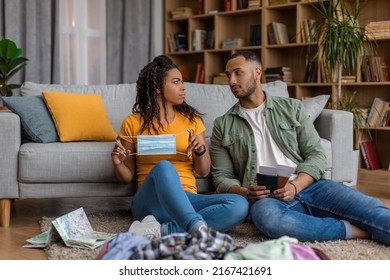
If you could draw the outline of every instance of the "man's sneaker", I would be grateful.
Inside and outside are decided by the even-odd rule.
[[[135,234],[144,236],[150,239],[156,238],[160,238],[161,236],[161,224],[157,222],[157,220],[152,216],[150,215],[145,217],[142,221],[143,222],[135,221],[130,225],[129,232],[134,232]]]

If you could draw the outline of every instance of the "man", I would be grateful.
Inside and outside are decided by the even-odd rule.
[[[320,138],[300,101],[295,99],[270,96],[263,92],[261,84],[262,66],[256,55],[249,51],[239,51],[231,56],[226,65],[226,72],[232,92],[238,101],[228,112],[215,120],[211,140],[212,172],[214,183],[219,193],[236,193],[246,197],[251,204],[251,216],[254,224],[261,233],[270,238],[278,238],[284,235],[294,237],[302,241],[322,241],[361,238],[374,238],[390,246],[390,210],[380,201],[337,182],[321,179],[325,168],[326,158],[320,143]],[[256,183],[256,174],[258,165],[275,166],[279,164],[293,167],[296,175],[282,187],[271,193],[266,187]]]

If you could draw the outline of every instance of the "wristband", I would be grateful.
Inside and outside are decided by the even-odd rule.
[[[296,196],[298,192],[297,189],[296,185],[292,182],[294,181],[289,181],[290,184],[293,185],[293,186],[295,190],[295,192],[294,196]]]
[[[206,148],[204,144],[202,145],[204,149],[203,150],[202,152],[198,152],[194,150],[194,154],[199,157],[205,154],[206,150]]]

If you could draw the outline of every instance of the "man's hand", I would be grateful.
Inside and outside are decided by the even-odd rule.
[[[294,186],[290,182],[286,183],[284,187],[278,189],[273,192],[273,196],[279,200],[288,201],[292,200],[295,196],[297,191]]]
[[[247,196],[248,201],[252,203],[260,199],[266,198],[271,196],[271,191],[264,186],[260,185],[250,185],[249,187],[248,185]]]

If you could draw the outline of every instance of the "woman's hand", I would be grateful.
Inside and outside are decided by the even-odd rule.
[[[122,165],[127,156],[131,154],[131,151],[125,148],[122,144],[120,135],[118,135],[116,139],[114,148],[111,154],[113,164],[116,166]]]
[[[187,156],[189,156],[193,153],[192,152],[200,153],[199,154],[205,151],[206,148],[204,144],[200,143],[198,139],[194,134],[193,130],[190,129],[186,131],[190,132],[189,133],[188,143]]]

